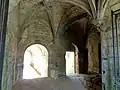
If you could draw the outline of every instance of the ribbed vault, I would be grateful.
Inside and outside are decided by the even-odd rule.
[[[55,1],[49,0],[17,0],[15,5],[11,0],[10,4],[11,2],[11,8],[10,12],[12,13],[13,11],[17,9],[20,19],[19,17],[19,22],[18,24],[19,28],[16,33],[18,33],[20,34],[18,38],[19,38],[19,43],[22,39],[22,35],[24,32],[25,28],[32,24],[32,23],[37,22],[44,24],[48,27],[49,25],[50,27],[50,31],[52,32],[53,38],[53,40],[55,36],[56,38],[57,33],[64,28],[66,28],[70,26],[70,24],[74,23],[77,19],[78,20],[83,17],[84,14],[86,13],[89,17],[96,18],[96,8],[97,2],[93,0],[53,0]]]

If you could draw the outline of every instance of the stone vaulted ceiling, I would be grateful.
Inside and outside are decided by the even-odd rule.
[[[109,1],[110,0],[10,0],[9,14],[10,14],[9,22],[11,23],[14,17],[13,18],[13,14],[17,13],[16,17],[18,20],[17,24],[16,22],[15,22],[11,24],[16,24],[18,27],[15,32],[16,32],[16,35],[18,35],[18,42],[20,43],[22,42],[29,37],[31,37],[34,35],[31,33],[36,33],[34,34],[36,38],[40,35],[44,37],[45,37],[44,34],[45,32],[47,36],[52,37],[50,41],[54,40],[57,35],[62,31],[65,30],[75,22],[78,20],[79,20],[84,17],[90,17],[90,20],[95,19],[100,16],[99,15],[98,12],[100,13],[101,4],[103,4]],[[87,16],[83,16],[86,14],[87,14]]]

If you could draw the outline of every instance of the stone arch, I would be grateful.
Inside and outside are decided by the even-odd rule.
[[[59,23],[59,25],[57,29],[57,33],[56,37],[58,35],[59,31],[60,30],[64,28],[62,27],[64,27],[65,30],[65,27],[63,26],[66,26],[66,28],[67,28],[70,26],[65,24],[68,24],[68,21],[71,21],[70,20],[70,19],[74,19],[73,20],[72,22],[74,23],[73,21],[80,20],[79,19],[82,18],[82,14],[87,13],[88,15],[86,16],[91,16],[93,19],[94,14],[92,17],[92,13],[89,5],[89,2],[85,1],[79,1],[79,2],[72,0],[66,0],[64,1],[59,1],[59,3],[67,3],[71,4],[71,6],[68,10],[67,12],[66,10],[66,12],[62,17]],[[72,13],[74,13],[74,15],[72,14],[72,15],[68,16],[70,12],[70,15]],[[70,18],[70,16],[71,16],[73,17]],[[81,11],[81,13],[78,12]],[[71,23],[69,22],[69,25]],[[77,10],[77,14],[76,12]],[[77,19],[75,19],[76,17]],[[61,26],[62,28],[60,28]]]
[[[64,33],[69,27],[76,22],[85,17],[90,16],[83,10],[79,8],[79,9],[77,9],[75,7],[72,7],[70,8],[70,11],[67,12],[65,15],[63,15],[63,17],[61,19],[60,23],[59,23],[58,29],[57,29],[56,36],[58,38],[59,34]],[[71,11],[74,13],[73,16],[71,15],[71,17],[67,15],[69,15],[69,13],[71,13]],[[76,10],[76,11],[81,11],[82,10],[82,12],[79,13],[79,12],[74,12]],[[73,9],[74,11],[72,11]],[[68,16],[68,17],[67,16]],[[66,18],[67,17],[67,18]]]
[[[30,79],[34,78],[47,77],[48,75],[48,51],[45,46],[44,46],[40,44],[33,44],[28,47],[27,48],[25,52],[24,53],[24,60],[23,75],[23,79]],[[26,55],[31,54],[28,56],[31,56],[31,58]],[[33,59],[31,61],[28,59]],[[31,71],[29,71],[30,68]],[[32,74],[33,73],[33,75],[29,75]],[[39,53],[39,57],[38,55]],[[34,75],[35,73],[35,77]]]
[[[89,15],[92,16],[92,14],[91,14],[91,9],[90,9],[89,2],[88,1],[80,1],[79,3],[78,1],[74,1],[74,0],[72,0],[70,1],[70,0],[65,0],[65,1],[62,0],[62,1],[54,1],[54,2],[52,1],[53,3],[50,2],[50,1],[49,2],[46,2],[46,5],[48,3],[48,4],[58,3],[58,4],[67,3],[76,6],[76,7],[83,9],[85,12],[88,13]],[[39,6],[42,5],[42,7],[44,7],[44,9],[46,9],[46,7],[44,6],[44,3],[42,3],[43,1],[38,1],[38,0],[33,1],[33,0],[29,2],[29,0],[28,1],[23,1],[23,0],[21,0],[18,2],[18,4],[15,5],[18,7],[20,5],[22,6],[22,4],[21,3],[26,3],[26,2],[29,3],[29,6],[30,8],[37,7],[39,5]],[[42,12],[45,12],[48,13],[47,15],[48,19],[50,18],[49,15],[48,15],[49,13],[46,10],[43,10]],[[50,28],[52,29],[52,27],[49,20],[46,21],[50,25]],[[25,9],[26,11],[30,11],[31,12],[31,10],[28,10],[24,7],[23,9]],[[18,33],[22,33],[23,31],[18,31]],[[28,25],[28,23],[26,23],[27,21],[24,23]],[[21,30],[24,30],[24,29],[21,29],[21,27],[20,28]],[[21,36],[19,37],[20,40],[22,39],[20,38]],[[41,11],[38,11],[38,12],[41,12]],[[28,22],[30,19],[28,19]],[[51,30],[51,32],[54,32]],[[23,25],[23,27],[25,26]],[[51,33],[54,34],[54,33]],[[54,35],[53,36],[54,37]],[[30,14],[29,14],[30,15]],[[24,16],[25,16],[25,15]],[[79,16],[78,16],[79,17]],[[61,23],[61,22],[60,23]]]
[[[31,14],[30,15],[29,17],[27,16],[26,17],[24,21],[24,23],[23,21],[18,31],[19,34],[20,32],[20,38],[23,33],[24,33],[25,29],[29,27],[29,26],[34,24],[35,23],[36,23],[46,26],[46,28],[50,28],[49,29],[52,34],[53,37],[53,35],[50,22],[49,17],[47,11],[46,11],[44,6],[34,5],[32,6],[34,7],[30,7],[31,9],[30,14],[29,12],[29,11],[26,10],[26,12],[28,12],[28,14],[26,14],[23,16],[27,15]],[[41,10],[42,7],[44,9]],[[32,12],[33,9],[34,12]],[[22,17],[23,15],[20,16]],[[40,9],[38,9],[39,7]]]
[[[60,1],[54,1],[55,3],[67,3],[72,4],[81,8],[82,8],[91,15],[92,15],[91,12],[91,11],[89,7],[89,3],[86,1],[82,1],[82,0],[78,2],[79,1],[71,0],[62,0]],[[13,8],[17,6],[22,2],[24,2],[25,3],[26,2],[30,4],[28,5],[34,5],[32,4],[36,5],[35,4],[43,2],[42,0],[38,1],[40,0],[30,0],[26,1],[22,0],[17,0],[19,1],[13,2],[11,1],[10,3],[12,7]],[[49,3],[49,2],[48,1],[48,3]],[[50,3],[51,3],[51,2],[50,1]],[[11,8],[11,10],[12,10],[12,9]],[[53,2],[53,1],[52,1],[52,2]]]
[[[27,28],[31,25],[35,23],[38,23],[39,21],[39,24],[44,25],[48,28],[50,29],[52,27],[47,23],[47,21],[40,19],[42,20],[34,20],[31,22],[26,23],[21,30],[22,30],[20,36],[24,34],[26,28]],[[52,30],[50,30],[50,31],[51,31]]]
[[[99,25],[102,30],[100,31],[105,31],[105,32],[109,30],[111,30],[111,11],[115,11],[119,9],[120,9],[119,7],[120,5],[120,1],[107,0],[106,2],[102,2],[102,5],[100,6],[105,6],[103,7],[105,8],[101,7],[100,18],[101,21],[100,21]]]
[[[45,27],[49,27],[51,32],[52,32],[51,24],[50,23],[49,16],[44,5],[42,5],[44,4],[40,2],[42,1],[34,0],[20,0],[17,2],[15,2],[19,4],[15,4],[16,6],[10,11],[12,12],[9,12],[11,17],[14,18],[14,17],[11,16],[13,16],[13,12],[16,12],[14,13],[16,17],[15,18],[16,24],[15,22],[14,24],[18,27],[15,27],[16,32],[15,30],[15,32],[18,39],[18,42],[20,42],[22,38],[21,37],[24,32],[24,30],[30,26],[32,24],[36,22],[40,22],[45,25],[47,26]],[[53,33],[52,34],[53,36]]]
[[[49,47],[48,46],[49,44],[41,41],[37,41],[31,40],[26,39],[23,43],[19,44],[18,47],[17,60],[17,69],[18,67],[17,75],[18,73],[17,77],[18,79],[23,77],[23,72],[24,58],[24,53],[28,47],[35,44],[39,44],[42,45],[47,49],[48,53],[48,58],[49,56]]]
[[[71,43],[71,46],[68,50],[67,48],[65,56],[66,62],[66,75],[73,74],[79,74],[79,64],[78,53],[79,51],[77,45],[73,43]]]
[[[92,16],[91,11],[90,9],[89,11],[90,7],[89,9],[89,4],[87,2],[81,1],[78,2],[74,0],[67,0],[63,1],[63,0],[59,2],[64,2],[72,4],[79,7],[80,8],[81,8],[87,12],[88,14]]]
[[[79,8],[83,9],[84,11],[87,12],[89,15],[92,16],[91,9],[90,9],[89,2],[87,0],[86,1],[80,1],[79,2],[74,0],[66,0],[64,1],[64,0],[61,0],[61,1],[53,1],[51,2],[51,1],[46,2],[46,5],[48,3],[48,4],[58,3],[58,4],[62,4],[62,3],[68,3],[68,4],[71,4]],[[26,3],[26,2],[29,3],[29,6],[30,8],[36,7],[37,5],[42,5],[44,8],[47,8],[44,6],[44,3],[42,3],[43,1],[35,0],[35,1],[32,0],[32,1],[29,1],[29,0],[28,1],[19,0],[17,3],[19,4],[15,4],[18,7],[20,5],[22,6],[22,4],[21,3]],[[49,25],[52,25],[50,24],[49,20],[47,21]],[[27,11],[30,11],[26,9],[25,7],[23,9],[27,10]],[[47,13],[46,10],[42,10],[45,11]],[[50,18],[49,15],[47,17]],[[51,27],[52,28],[52,26]],[[53,2],[53,3],[52,2]],[[29,15],[30,15],[30,14]],[[25,15],[24,15],[25,16]],[[23,29],[22,29],[23,30]],[[53,35],[54,36],[54,35]]]
[[[79,74],[79,66],[78,53],[79,51],[77,45],[76,46],[73,42],[72,45],[74,46],[75,50],[75,73],[78,74]]]
[[[40,17],[40,19],[39,19],[37,20],[36,16],[33,17],[27,20],[27,22],[23,23],[23,28],[20,29],[22,30],[20,34],[19,33],[20,40],[18,37],[18,52],[17,56],[18,60],[17,61],[17,65],[21,68],[23,68],[23,61],[24,53],[26,49],[29,45],[36,44],[40,44],[44,45],[48,50],[48,47],[52,41],[53,39],[52,33],[51,30],[51,26],[50,26],[48,21],[49,21],[48,19],[44,18],[41,19],[42,18],[41,17],[45,17],[43,15],[41,16],[38,15],[38,17]],[[18,75],[19,77],[17,78],[21,78],[22,76],[22,71],[19,70],[18,73],[19,71]],[[44,11],[43,9],[43,12],[44,13],[47,13],[45,12]],[[21,65],[18,65],[19,64]]]
[[[70,30],[73,30],[71,31],[72,32],[74,31],[76,34],[74,34],[74,36],[73,36],[73,40],[72,40],[73,42],[75,41],[75,42],[77,42],[77,43],[75,43],[79,49],[79,60],[81,61],[79,62],[80,63],[79,65],[80,65],[80,70],[76,72],[79,72],[79,73],[87,73],[87,70],[88,70],[87,62],[88,63],[88,58],[84,56],[89,56],[87,54],[88,53],[88,49],[86,48],[87,40],[88,39],[89,30],[90,30],[90,28],[92,28],[91,25],[93,26],[89,20],[89,17],[87,16],[89,14],[83,13],[83,16],[80,17],[78,16],[79,18],[75,20],[74,18],[73,22],[70,23],[68,23],[68,26],[66,26],[67,28],[64,28],[62,30],[60,30],[60,32],[58,33],[58,35],[61,35],[61,37],[57,37],[61,39],[61,37],[63,38],[66,35],[65,32],[67,33],[67,32],[69,32]],[[70,43],[69,43],[69,40],[65,38],[64,40],[65,41],[65,46],[67,44],[67,48]],[[78,36],[76,36],[78,33],[80,34]],[[86,65],[86,68],[84,68],[84,65]],[[72,27],[75,28],[75,29],[72,29]],[[77,38],[74,38],[74,37],[77,37]],[[77,26],[77,28],[75,28]],[[73,33],[71,33],[73,35]],[[78,40],[77,38],[79,38]],[[83,38],[85,39],[83,40]],[[85,64],[83,65],[83,63]],[[84,21],[86,21],[84,22]],[[78,26],[80,26],[78,27]],[[81,34],[81,33],[83,33]],[[82,34],[84,34],[82,35]],[[85,14],[85,15],[84,15]],[[76,25],[75,25],[76,24]],[[73,25],[73,26],[72,26]],[[75,29],[76,29],[76,30]],[[80,37],[79,37],[80,36]],[[66,40],[66,41],[65,40]],[[74,41],[73,41],[74,40]],[[76,41],[75,40],[76,40]],[[68,41],[68,42],[67,41]],[[85,70],[84,70],[85,69]]]
[[[109,16],[111,12],[110,10],[112,10],[111,5],[108,5],[113,2],[115,1],[111,0],[105,0],[107,1],[101,0],[100,4],[99,2],[100,6],[99,4],[100,8],[100,10],[99,15],[100,19],[104,20],[104,17],[107,17],[105,16],[106,12],[107,10],[107,12],[110,11]],[[118,0],[118,3],[114,3],[117,4],[120,2]],[[118,9],[120,7],[115,8]],[[113,4],[113,6],[114,6],[114,5]],[[108,10],[108,8],[109,8],[109,9]]]
[[[77,2],[77,1],[70,1],[70,0],[67,0],[67,1],[65,0],[65,1],[54,1],[53,3],[63,4],[62,3],[68,3],[68,4],[71,4],[79,8],[82,8],[83,10],[86,11],[88,14],[92,16],[90,8],[89,8],[89,4],[88,1],[80,1],[80,2]],[[30,1],[30,2],[28,2],[29,0],[28,1],[23,1],[23,0],[21,0],[18,2],[18,4],[16,4],[16,6],[19,6],[19,3],[22,6],[22,4],[21,3],[26,3],[26,2],[30,4],[30,6],[28,7],[33,8],[33,7],[37,7],[37,5],[43,5],[44,8],[47,8],[44,6],[44,3],[42,3],[43,1],[38,1],[38,0],[35,0],[35,1]],[[51,26],[51,29],[52,29],[52,27],[48,19],[47,23]],[[49,14],[46,10],[43,10],[43,12],[45,12]],[[50,3],[50,4],[53,4],[51,2],[48,2],[46,4],[48,3],[48,4]],[[24,9],[28,11],[31,11],[31,10]],[[49,15],[47,17],[50,18]],[[20,32],[22,32],[21,30]],[[55,36],[53,35],[53,36]],[[41,12],[41,11],[40,11]],[[29,14],[30,15],[30,14]],[[25,15],[24,15],[25,16]],[[27,21],[26,21],[27,22]],[[27,24],[27,23],[26,23]],[[23,30],[23,29],[22,29]]]
[[[88,73],[93,74],[94,73],[101,74],[101,48],[100,50],[101,46],[101,32],[98,30],[97,30],[96,26],[95,28],[93,24],[93,28],[90,29],[92,30],[90,30],[88,35],[86,48],[88,49]]]

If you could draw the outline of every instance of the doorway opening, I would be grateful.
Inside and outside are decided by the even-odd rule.
[[[23,75],[23,79],[31,79],[43,77],[47,77],[48,75],[48,52],[46,48],[42,45],[38,44],[34,44],[34,45],[29,46],[26,50],[24,54],[24,62]]]
[[[72,44],[68,51],[66,51],[65,60],[66,58],[66,73],[67,75],[74,74],[79,74],[79,64],[78,53],[79,51],[77,46],[73,43]]]
[[[74,69],[75,65],[75,53],[71,51],[66,51],[66,57],[65,55],[66,61],[66,74],[74,74],[75,72],[75,67]]]

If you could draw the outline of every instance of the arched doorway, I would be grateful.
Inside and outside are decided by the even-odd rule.
[[[23,79],[30,79],[43,77],[47,77],[48,75],[48,52],[46,48],[42,45],[38,44],[34,44],[34,45],[29,46],[26,50],[24,54],[24,62],[23,75]]]
[[[74,74],[79,74],[79,66],[78,55],[78,51],[79,51],[77,47],[73,42],[71,45],[71,48],[69,48],[69,51],[66,51],[65,60],[66,58],[66,73],[67,75]]]

